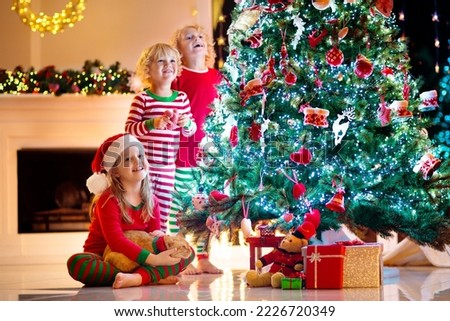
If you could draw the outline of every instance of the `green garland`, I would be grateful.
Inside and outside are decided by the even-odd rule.
[[[61,72],[55,69],[55,66],[47,66],[36,72],[33,67],[26,71],[20,66],[11,71],[0,69],[0,94],[21,94],[25,93],[44,94],[51,94],[57,96],[67,93],[87,95],[123,94],[132,93],[129,83],[131,75],[130,71],[120,68],[120,63],[118,62],[105,69],[102,63],[98,60],[93,61],[87,60],[84,64],[82,70],[75,70],[69,69]]]

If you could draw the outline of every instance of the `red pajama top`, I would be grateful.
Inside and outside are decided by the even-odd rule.
[[[180,75],[172,84],[172,89],[182,91],[186,93],[189,99],[191,107],[191,112],[197,125],[197,131],[190,137],[181,137],[178,155],[176,162],[176,167],[197,167],[196,157],[199,149],[198,145],[205,136],[204,125],[207,116],[212,112],[211,105],[218,94],[216,87],[220,82],[222,78],[221,73],[216,69],[210,68],[204,71],[197,71],[183,67]]]
[[[130,216],[133,222],[129,224],[123,221],[121,217],[118,199],[112,195],[109,187],[99,198],[95,206],[93,220],[89,228],[89,233],[84,245],[84,251],[94,253],[102,256],[105,249],[108,244],[113,251],[120,252],[132,260],[141,264],[144,264],[150,252],[144,249],[127,239],[123,232],[129,230],[141,230],[151,232],[160,229],[160,212],[157,198],[154,197],[153,217],[148,222],[144,222],[141,217],[142,208],[127,207]]]

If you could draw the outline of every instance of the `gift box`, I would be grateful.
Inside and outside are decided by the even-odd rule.
[[[364,243],[362,242],[355,245],[354,244],[342,242],[340,244],[345,246],[344,272],[343,275],[343,288],[363,288],[380,287],[382,280],[382,260],[381,256],[382,252],[382,245],[379,243]]]
[[[302,289],[302,279],[300,278],[295,278],[287,277],[281,279],[281,288],[284,289]]]
[[[303,248],[302,250],[304,258],[304,271],[306,275],[306,289],[338,289],[343,287],[344,260],[346,247],[338,244],[333,244],[331,245],[309,245]]]

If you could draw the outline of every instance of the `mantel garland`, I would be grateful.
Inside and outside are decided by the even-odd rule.
[[[15,95],[28,93],[39,94],[49,94],[57,96],[67,93],[89,95],[125,94],[134,92],[132,83],[134,78],[132,73],[125,69],[121,69],[119,61],[107,68],[98,60],[86,60],[81,70],[68,69],[61,72],[57,70],[53,65],[47,66],[36,72],[33,67],[27,70],[20,66],[16,67],[13,71],[0,69],[0,94],[15,94]]]
[[[44,12],[36,13],[31,9],[31,0],[14,0],[11,9],[17,13],[23,23],[29,26],[33,32],[39,31],[43,37],[45,32],[56,34],[59,32],[63,32],[66,27],[73,27],[76,22],[80,21],[84,18],[82,14],[85,9],[85,0],[78,0],[70,1],[66,4],[65,9],[55,13],[51,16],[47,15]]]

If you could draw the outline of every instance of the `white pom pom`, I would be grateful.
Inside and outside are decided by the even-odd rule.
[[[89,177],[86,182],[86,186],[87,186],[90,192],[96,195],[100,194],[104,191],[109,187],[109,183],[104,173],[95,173]]]

